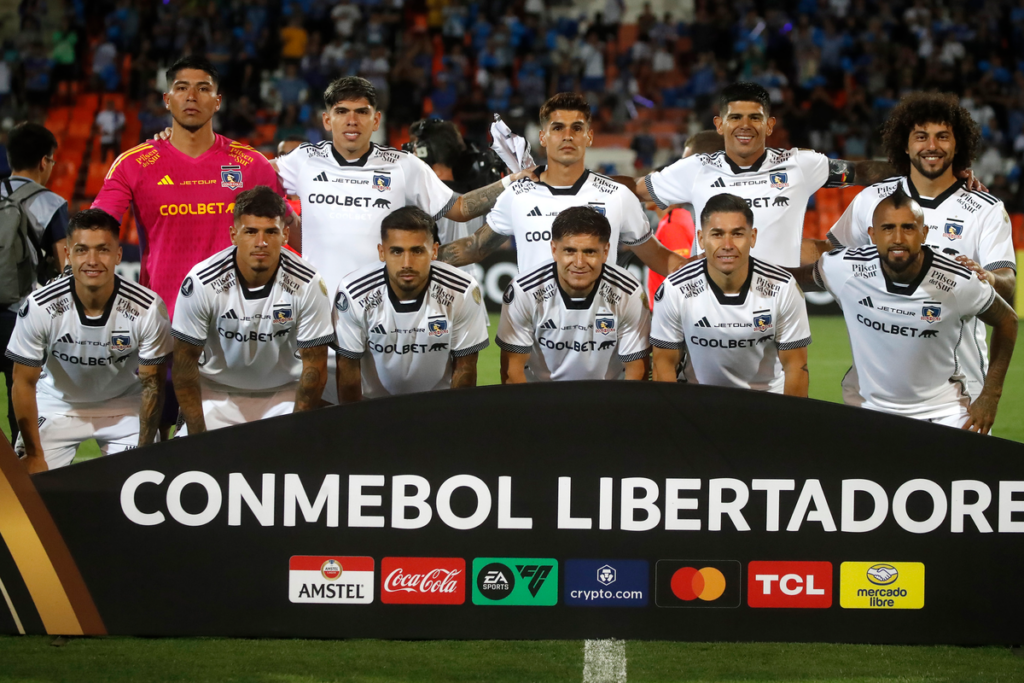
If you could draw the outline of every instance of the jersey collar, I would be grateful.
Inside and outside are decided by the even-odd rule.
[[[330,146],[331,151],[336,162],[342,167],[363,167],[375,149],[375,143],[371,142],[368,151],[363,155],[357,159],[350,161],[346,160],[337,150],[332,143]]]
[[[725,159],[734,174],[753,173],[758,172],[767,157],[767,147],[763,154],[748,168],[743,168],[736,164],[727,154],[723,153]]]
[[[933,253],[928,245],[922,245],[922,250],[924,254],[924,260],[920,271],[913,281],[906,285],[898,285],[892,282],[881,263],[881,257],[879,253],[880,268],[885,282],[886,288],[889,293],[904,296],[910,296],[914,294],[927,275],[931,267],[933,259]]]
[[[234,268],[238,285],[245,300],[256,300],[268,298],[271,293],[276,280],[276,276],[281,266],[281,259],[270,278],[265,285],[255,290],[250,290],[240,272],[237,259],[237,248],[236,246],[232,254]]]
[[[84,312],[84,308],[77,294],[75,283],[73,281],[70,288],[75,307],[81,324],[88,327],[104,327],[107,323],[120,289],[121,285],[121,278],[115,275],[113,292],[105,305],[103,313],[99,319],[94,320],[87,318]]]
[[[551,265],[554,271],[555,282],[564,305],[567,310],[586,310],[590,309],[596,296],[601,281],[605,279],[606,265],[602,263],[602,270],[591,291],[588,296],[579,301],[574,301],[563,288],[559,279],[557,269],[557,264],[553,263]]]
[[[727,306],[739,306],[745,304],[751,283],[754,270],[754,262],[753,257],[748,257],[748,274],[737,296],[727,296],[708,274],[707,258],[703,258],[703,270],[704,276],[711,290],[720,304]]]
[[[905,177],[909,188],[911,197],[915,199],[922,208],[931,209],[937,209],[944,202],[956,192],[963,187],[965,182],[963,179],[959,179],[939,196],[932,199],[925,199],[921,197],[917,189],[914,185],[909,175]]]
[[[416,312],[420,310],[427,294],[430,288],[430,284],[434,281],[434,268],[432,267],[428,276],[427,283],[422,292],[412,302],[404,303],[400,301],[391,284],[389,275],[386,266],[383,268],[387,291],[392,307],[396,313],[407,313]]]
[[[545,187],[549,190],[552,195],[577,195],[590,175],[590,171],[586,169],[576,182],[570,188],[555,188],[539,180],[541,173],[545,171],[549,166],[545,165],[536,169],[536,175],[538,179],[536,183]]]

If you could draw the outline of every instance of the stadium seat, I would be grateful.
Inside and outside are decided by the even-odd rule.
[[[818,212],[815,210],[807,210],[805,214],[803,234],[803,237],[809,239],[820,239],[819,234],[819,228],[820,230]]]
[[[89,196],[96,196],[102,187],[104,179],[109,168],[110,164],[102,161],[94,161],[89,164],[85,187],[85,194]]]

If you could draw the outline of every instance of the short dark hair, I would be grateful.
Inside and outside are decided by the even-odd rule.
[[[684,149],[692,149],[694,154],[712,154],[716,152],[724,150],[724,138],[714,130],[703,130],[689,137],[684,144]]]
[[[419,207],[410,205],[398,209],[387,215],[381,222],[381,242],[386,241],[388,230],[423,231],[432,236],[435,242],[439,242],[438,232],[434,219]]]
[[[117,220],[112,216],[101,209],[93,208],[89,208],[78,212],[69,219],[67,233],[70,237],[76,230],[86,229],[91,230],[101,230],[109,232],[119,241],[120,231],[120,226]]]
[[[558,93],[547,100],[540,109],[539,115],[539,119],[542,126],[546,125],[553,112],[560,110],[582,112],[587,123],[590,123],[592,114],[590,104],[584,95],[574,92],[563,92]]]
[[[719,96],[719,103],[720,115],[725,113],[729,103],[736,101],[755,102],[762,106],[766,116],[770,114],[771,101],[768,91],[761,85],[755,83],[742,81],[731,84],[722,89]]]
[[[326,89],[323,97],[325,107],[329,110],[339,101],[366,99],[372,108],[376,109],[377,103],[377,96],[375,88],[367,79],[356,76],[349,76],[339,78],[331,82]]]
[[[753,228],[754,216],[752,210],[744,199],[735,195],[726,193],[721,193],[713,196],[708,200],[700,214],[700,221],[702,229],[712,214],[719,213],[739,213],[743,214],[748,226]]]
[[[418,140],[417,145],[421,142],[426,143],[429,147],[433,162],[454,168],[457,164],[466,147],[465,141],[455,124],[450,121],[428,119],[412,124],[410,133],[414,130]]]
[[[206,72],[209,76],[214,86],[219,88],[220,75],[216,68],[211,61],[200,55],[189,55],[180,58],[173,63],[166,71],[166,77],[168,88],[172,85],[181,70],[190,69],[198,70]]]
[[[981,140],[981,131],[967,110],[960,105],[954,94],[917,92],[905,96],[892,111],[882,128],[882,146],[889,160],[900,175],[910,175],[910,159],[906,150],[910,134],[916,126],[931,123],[948,125],[952,130],[956,145],[952,166],[953,173],[958,173],[969,168],[978,151]]]
[[[247,215],[264,218],[279,218],[283,219],[287,216],[288,208],[283,198],[266,185],[258,185],[242,192],[236,198],[234,208],[234,220],[239,220],[243,215]]]
[[[35,168],[44,157],[51,155],[58,145],[57,141],[53,133],[43,126],[36,123],[26,122],[13,127],[8,133],[7,156],[9,165],[12,170],[25,170]]]
[[[903,186],[898,186],[894,192],[880,201],[876,206],[872,213],[872,223],[874,223],[874,216],[885,207],[890,207],[894,209],[910,208],[914,212],[915,216],[919,216],[923,219],[924,215],[923,210],[916,200],[904,191]]]
[[[551,238],[556,242],[570,236],[581,235],[589,235],[597,237],[601,243],[610,243],[611,235],[611,226],[605,215],[588,206],[574,206],[561,211],[554,220],[551,227]]]

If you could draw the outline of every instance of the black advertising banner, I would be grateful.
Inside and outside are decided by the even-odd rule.
[[[79,573],[87,595],[57,576],[83,632],[121,634],[392,638],[591,638],[908,643],[1019,643],[1024,641],[1024,545],[1024,448],[1020,444],[822,402],[707,387],[613,382],[496,387],[405,396],[278,418],[163,443],[30,478],[72,560],[49,559],[66,574]],[[35,565],[0,496],[0,575],[21,628],[0,609],[0,632],[58,632],[43,586],[32,586]],[[94,603],[98,619],[82,617]]]

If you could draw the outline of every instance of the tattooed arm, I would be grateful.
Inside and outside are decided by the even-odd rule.
[[[172,370],[172,380],[179,406],[184,417],[189,435],[201,433],[206,431],[206,427],[202,404],[202,392],[200,384],[199,359],[203,351],[203,347],[191,344],[175,337],[174,346],[174,354]]]
[[[361,377],[360,360],[351,358],[340,354],[336,354],[337,362],[337,388],[340,404],[356,402],[362,400],[361,385]]]
[[[506,181],[514,182],[524,177],[535,177],[535,167],[521,171],[489,185],[467,193],[458,197],[455,203],[445,216],[451,220],[459,222],[465,222],[484,215],[493,208],[498,197],[505,189],[507,185]]]
[[[509,236],[502,235],[495,232],[485,223],[472,235],[441,246],[438,252],[437,260],[459,267],[479,262],[498,249],[509,240]]]
[[[139,419],[140,427],[138,445],[139,447],[153,443],[158,432],[165,399],[166,369],[166,362],[155,365],[138,365],[138,375],[142,388],[142,392]]]
[[[318,407],[327,379],[327,368],[328,346],[323,345],[299,349],[302,362],[302,372],[296,394],[294,412],[308,411]]]
[[[466,387],[475,387],[477,384],[477,367],[478,353],[474,353],[468,355],[452,359],[452,369],[451,388],[454,389]]]
[[[808,397],[809,375],[807,360],[807,346],[777,352],[784,371],[784,394],[790,396]]]
[[[42,367],[33,367],[15,362],[13,372],[12,399],[14,410],[25,448],[26,455],[23,461],[29,473],[34,473],[48,470],[41,442],[36,394],[36,386],[42,371]]]

